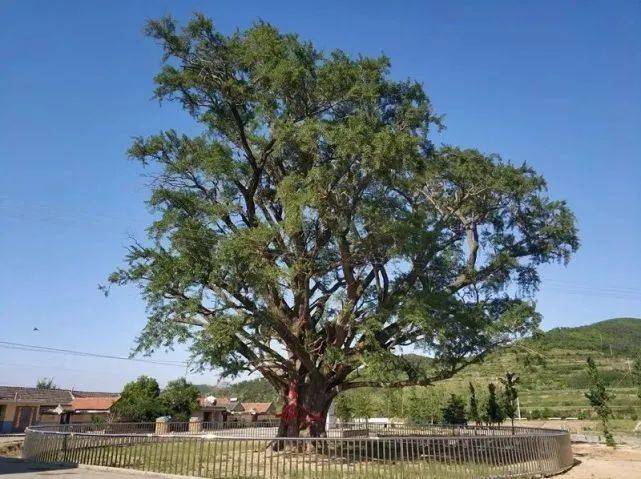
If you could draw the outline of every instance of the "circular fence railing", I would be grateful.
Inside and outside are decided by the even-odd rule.
[[[144,471],[213,478],[286,478],[290,479],[395,478],[467,478],[536,477],[556,474],[570,468],[573,463],[569,432],[555,430],[527,428],[509,428],[351,424],[343,424],[330,430],[324,438],[275,438],[276,428],[274,422],[260,423],[167,423],[158,430],[158,423],[133,424],[42,426],[27,428],[23,456],[34,461],[72,463],[134,469]]]

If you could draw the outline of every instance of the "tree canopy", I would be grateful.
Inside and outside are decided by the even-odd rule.
[[[519,382],[519,376],[515,373],[511,372],[507,372],[504,377],[499,379],[504,388],[503,395],[503,410],[505,414],[511,421],[512,429],[514,433],[514,420],[516,416],[518,407],[518,393],[517,386]]]
[[[467,415],[465,409],[465,404],[461,397],[455,394],[451,394],[447,404],[442,411],[443,424],[462,425],[467,425]]]
[[[57,387],[54,383],[54,382],[53,378],[48,378],[44,377],[38,379],[36,385],[36,389],[56,389]]]
[[[159,401],[160,389],[157,381],[153,378],[145,376],[140,376],[137,380],[127,383],[124,387],[119,399],[111,406],[111,412],[123,420],[138,422],[143,422],[154,421],[159,417],[165,414],[166,410]]]
[[[156,379],[141,375],[137,380],[127,383],[124,387],[119,399],[112,406],[111,411],[122,420],[140,422],[155,421],[158,417],[168,415],[175,421],[188,421],[193,411],[197,409],[199,392],[196,386],[181,378],[168,382],[166,387],[161,391]]]
[[[487,401],[485,405],[484,416],[484,420],[489,424],[501,424],[505,419],[505,413],[497,397],[495,384],[489,382],[488,387],[488,393]]]
[[[479,411],[479,406],[474,385],[470,381],[468,385],[469,387],[470,396],[469,401],[469,419],[475,422],[477,426],[481,421],[481,415]]]
[[[199,390],[191,383],[187,382],[185,378],[179,378],[168,383],[164,390],[160,393],[159,400],[166,410],[171,415],[172,420],[185,422],[189,420],[192,414],[198,407]]]
[[[110,277],[112,284],[138,283],[151,311],[148,322],[138,340],[138,350],[145,352],[187,341],[199,366],[219,368],[225,376],[257,370],[284,396],[297,388],[307,409],[324,414],[335,394],[355,387],[425,385],[448,377],[498,347],[535,330],[540,319],[531,298],[538,285],[537,265],[554,261],[567,262],[579,244],[573,215],[564,202],[548,198],[544,179],[526,164],[517,165],[477,150],[434,145],[429,136],[442,125],[420,83],[392,79],[388,57],[351,56],[340,50],[324,52],[292,35],[260,21],[247,30],[224,36],[207,17],[197,15],[181,30],[171,17],[149,22],[146,32],[162,45],[164,65],[155,78],[157,99],[178,102],[202,128],[200,135],[190,136],[171,129],[133,142],[128,154],[148,167],[154,178],[149,205],[157,217],[149,229],[149,242],[132,244],[124,266]],[[402,355],[405,346],[414,346],[433,358],[428,368],[419,368]]]

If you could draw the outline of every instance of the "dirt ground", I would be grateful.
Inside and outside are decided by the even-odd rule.
[[[564,479],[641,479],[641,449],[628,446],[619,446],[614,449],[602,445],[592,444],[573,444],[572,448],[575,456],[575,460],[580,461],[580,463],[566,473],[556,477]]]
[[[4,437],[0,437],[0,457],[19,457],[23,440],[23,438]]]

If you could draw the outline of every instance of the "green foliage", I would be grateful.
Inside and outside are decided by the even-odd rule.
[[[513,428],[514,426],[514,418],[516,417],[518,392],[516,386],[519,382],[519,378],[515,373],[507,372],[504,378],[498,378],[504,387],[503,396],[503,410],[506,417],[510,418]]]
[[[470,395],[469,402],[469,419],[477,424],[481,423],[481,414],[480,416],[478,401],[476,395],[476,391],[474,385],[469,381],[469,391]]]
[[[396,417],[404,417],[417,424],[430,423],[441,423],[443,419],[442,414],[447,397],[442,388],[431,387],[427,388],[423,387],[416,387],[409,390],[402,401],[402,408],[397,408]]]
[[[119,399],[111,406],[111,412],[117,416],[121,421],[142,422],[153,421],[167,412],[159,399],[160,391],[159,385],[155,379],[145,376],[140,376],[137,380],[127,383],[124,387]]]
[[[505,418],[505,414],[497,398],[496,389],[495,384],[491,383],[488,386],[488,396],[487,401],[485,407],[483,418],[486,423],[491,424],[499,424],[503,422]]]
[[[169,382],[164,390],[159,394],[159,399],[164,408],[174,421],[184,422],[189,420],[193,412],[197,409],[198,405],[199,390],[192,384],[187,382],[185,378],[180,378]]]
[[[588,356],[587,361],[588,374],[590,378],[590,385],[588,391],[584,394],[599,417],[602,423],[603,431],[608,446],[615,446],[615,442],[613,437],[609,430],[609,420],[612,416],[612,411],[609,405],[610,401],[613,397],[607,390],[601,378],[596,364],[592,358]]]
[[[614,318],[589,325],[571,328],[562,327],[550,330],[537,340],[532,341],[532,345],[542,350],[561,349],[592,352],[608,355],[632,357],[636,354],[641,343],[641,320],[637,318]]]
[[[174,421],[182,422],[188,421],[193,411],[197,409],[197,399],[199,395],[199,391],[197,387],[181,378],[168,382],[166,388],[161,391],[157,381],[153,378],[141,375],[137,380],[126,384],[123,389],[120,397],[112,407],[111,412],[122,421],[142,422],[155,421],[158,417],[168,415]]]
[[[349,395],[343,394],[338,396],[333,400],[334,408],[334,413],[336,417],[342,421],[347,422],[352,420],[356,417],[361,416],[354,409]]]
[[[56,389],[57,387],[53,382],[53,378],[39,378],[37,381],[36,385],[36,389]]]
[[[358,417],[368,419],[374,416],[378,407],[373,400],[373,397],[364,389],[353,391],[353,394],[350,395],[350,400],[351,408],[354,414],[358,411]]]
[[[108,422],[106,418],[104,416],[100,415],[92,415],[90,420],[92,425],[95,427],[95,430],[104,430]]]
[[[442,411],[443,424],[463,425],[467,424],[467,417],[465,409],[465,404],[461,397],[455,394],[451,394],[447,404]]]
[[[633,381],[633,385],[637,391],[637,396],[640,401],[641,399],[641,351],[639,351],[634,361],[631,372],[632,377]]]
[[[171,17],[149,22],[146,32],[162,45],[164,65],[155,78],[157,99],[177,102],[201,125],[201,135],[189,136],[170,130],[134,141],[128,154],[156,173],[149,204],[158,218],[149,228],[148,244],[132,244],[125,265],[110,276],[111,284],[140,284],[151,315],[138,341],[138,350],[147,352],[179,342],[189,342],[196,364],[233,376],[245,371],[259,371],[282,395],[293,381],[314,391],[325,390],[331,396],[356,387],[432,384],[483,358],[488,352],[536,330],[541,319],[528,295],[538,289],[538,265],[554,261],[567,262],[579,245],[574,217],[564,202],[548,198],[544,179],[526,164],[516,165],[474,149],[434,146],[429,135],[442,125],[420,83],[393,80],[388,57],[353,57],[340,50],[325,52],[262,21],[226,37],[199,13],[180,31]],[[397,352],[406,345],[415,345],[430,354],[429,367],[420,368]]]
[[[368,389],[361,389],[352,391],[348,394],[340,394],[334,400],[334,414],[340,419],[344,421],[352,420],[356,418],[363,419],[368,419],[380,415],[384,415],[383,411],[383,407],[379,398],[371,393]]]

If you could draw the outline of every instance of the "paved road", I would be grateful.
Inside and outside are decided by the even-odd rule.
[[[61,466],[50,466],[36,463],[16,458],[0,457],[0,475],[12,475],[6,479],[39,478],[53,478],[58,477],[76,479],[127,479],[131,478],[150,479],[163,479],[169,476],[159,475],[161,474],[143,473],[131,473],[131,471],[109,471],[92,469],[81,466],[77,467]]]

